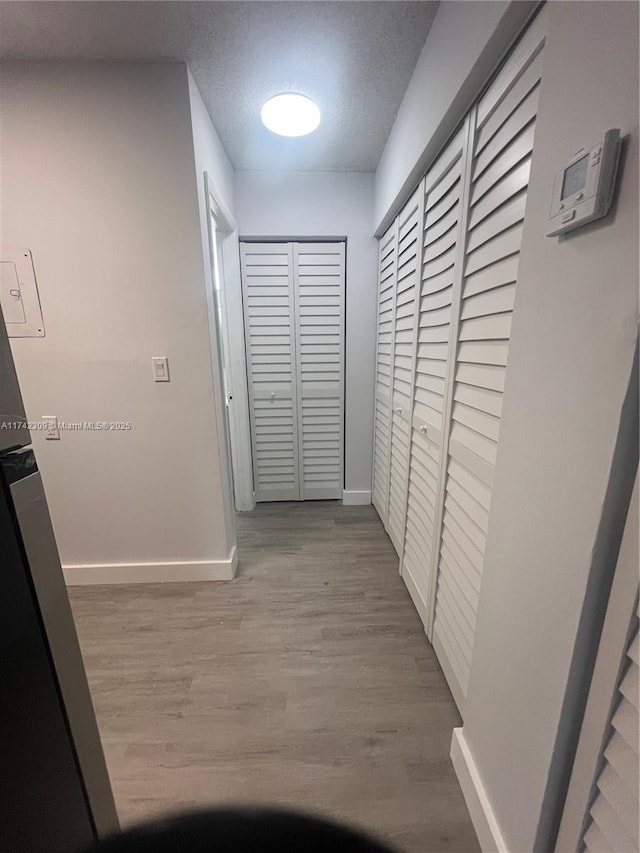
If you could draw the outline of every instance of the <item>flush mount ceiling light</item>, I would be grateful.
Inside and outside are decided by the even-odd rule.
[[[309,134],[316,130],[320,123],[321,114],[317,105],[309,98],[300,94],[286,93],[271,98],[263,106],[261,112],[261,118],[264,125],[272,132],[282,136],[297,137]]]

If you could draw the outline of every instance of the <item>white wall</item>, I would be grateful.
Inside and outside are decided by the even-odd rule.
[[[179,63],[7,63],[2,70],[2,243],[32,249],[47,335],[41,339],[13,339],[12,346],[30,420],[53,414],[66,421],[113,420],[132,422],[130,433],[63,432],[59,442],[48,442],[36,431],[33,437],[49,500],[62,560],[68,566],[107,566],[101,576],[127,578],[147,563],[168,573],[214,573],[218,561],[227,561],[234,542],[225,528],[212,379],[205,285],[187,69]],[[154,354],[170,357],[171,383],[153,383],[150,360]],[[229,193],[229,168],[223,163],[217,168],[220,185]],[[79,568],[73,578],[96,578],[95,570]]]
[[[497,465],[470,684],[463,731],[509,851],[551,850],[547,835],[569,742],[563,730],[578,684],[567,684],[588,584],[596,574],[612,569],[606,564],[616,526],[615,505],[632,486],[623,476],[633,477],[633,455],[637,453],[637,423],[632,427],[636,438],[618,449],[621,483],[611,479],[613,459],[636,343],[638,304],[638,4],[610,2],[549,3],[548,33],[514,318]],[[620,127],[629,138],[617,207],[607,219],[560,239],[544,237],[555,170],[582,144],[591,144],[609,127]],[[541,810],[546,793],[550,812]]]
[[[383,233],[469,107],[510,44],[535,8],[536,2],[497,0],[445,0],[439,7],[387,141],[376,171],[374,221],[377,234]]]
[[[188,75],[188,82],[196,166],[198,171],[198,185],[199,193],[204,201],[204,195],[200,192],[202,184],[202,170],[207,170],[215,182],[217,194],[230,212],[234,210],[234,186],[235,176],[234,169],[219,138],[194,79],[189,70]]]
[[[373,194],[373,173],[272,172],[237,172],[236,177],[236,217],[241,237],[347,237],[346,310],[346,491],[371,491],[371,485],[376,319],[377,269],[377,242],[372,236]]]

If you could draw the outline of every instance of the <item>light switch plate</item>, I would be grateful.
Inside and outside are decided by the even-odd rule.
[[[152,357],[152,367],[154,380],[157,382],[170,382],[168,359],[165,355],[161,357]]]
[[[60,436],[59,425],[57,420],[57,416],[46,416],[42,415],[42,421],[44,425],[45,435],[45,440],[59,440]]]

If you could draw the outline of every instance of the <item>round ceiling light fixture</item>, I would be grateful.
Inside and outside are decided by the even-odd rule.
[[[263,105],[261,112],[261,119],[266,128],[274,133],[282,136],[295,137],[307,135],[316,130],[320,123],[321,115],[319,108],[311,99],[303,95],[292,93],[284,93],[271,98]]]

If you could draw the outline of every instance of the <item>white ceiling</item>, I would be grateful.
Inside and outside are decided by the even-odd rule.
[[[438,2],[390,0],[383,2],[339,0],[332,2],[298,1],[214,2],[109,2],[66,2],[0,2],[0,57],[19,59],[142,59],[173,58],[187,61],[230,158],[237,169],[307,169],[368,171],[375,169],[394,118],[433,19]],[[275,136],[261,126],[259,115],[264,100],[283,91],[303,92],[317,102],[322,112],[321,126],[312,136],[291,140]]]

